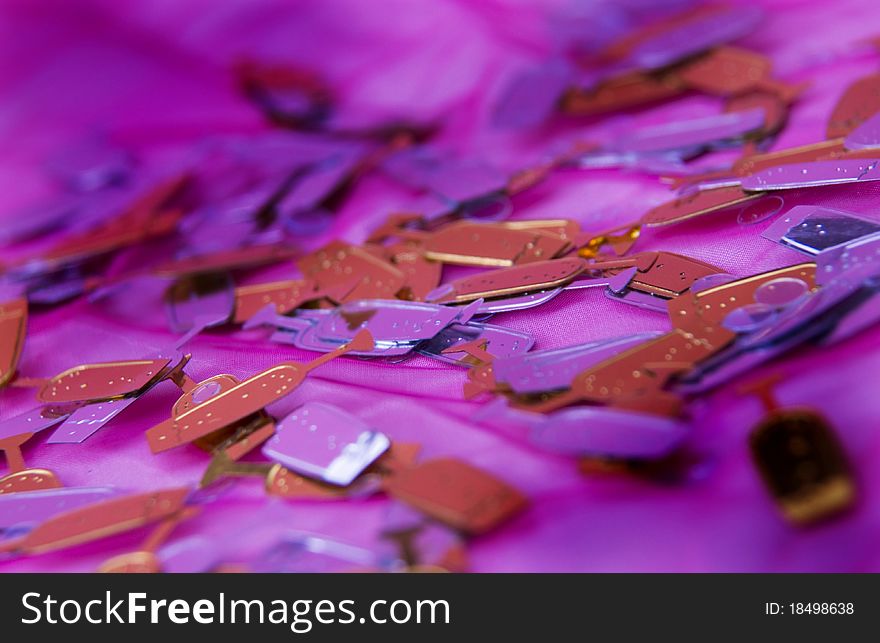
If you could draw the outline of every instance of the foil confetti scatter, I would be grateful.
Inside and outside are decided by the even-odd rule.
[[[40,85],[14,82],[0,90],[10,153],[0,169],[0,571],[102,571],[107,573],[587,570],[878,571],[877,546],[868,544],[878,510],[870,503],[878,416],[871,377],[880,330],[880,78],[876,52],[833,53],[878,36],[853,17],[874,8],[858,0],[841,9],[818,4],[763,2],[750,6],[712,2],[509,6],[501,13],[479,3],[442,3],[427,24],[415,3],[396,3],[393,21],[376,21],[347,0],[320,14],[260,2],[192,13],[187,3],[126,17],[126,35],[104,33],[124,9],[94,1],[94,12],[1,17],[13,25],[0,51],[21,62],[21,78],[53,79],[52,96],[68,96],[61,111]],[[183,25],[194,35],[185,50],[153,35]],[[64,67],[48,67],[62,25],[71,40]],[[633,557],[625,550],[634,535],[653,545]],[[814,524],[833,522],[835,529],[809,541]],[[804,38],[799,25],[829,25]]]

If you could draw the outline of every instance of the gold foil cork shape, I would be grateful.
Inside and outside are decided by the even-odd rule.
[[[856,488],[845,453],[832,428],[822,415],[809,408],[778,408],[770,388],[777,377],[772,376],[740,390],[745,393],[752,392],[759,395],[768,413],[750,434],[749,443],[752,457],[761,477],[786,519],[798,525],[804,525],[828,518],[849,508],[856,499]]]

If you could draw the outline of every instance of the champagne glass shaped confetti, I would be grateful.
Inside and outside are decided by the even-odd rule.
[[[574,378],[581,372],[614,356],[659,336],[661,333],[646,333],[630,336],[565,347],[535,351],[512,357],[491,359],[491,354],[483,358],[482,363],[472,368],[467,375],[469,380],[465,385],[465,397],[470,398],[484,391],[510,392],[516,395],[527,395],[564,390],[569,388]]]
[[[746,192],[793,189],[809,187],[873,181],[880,180],[880,159],[841,159],[829,161],[818,161],[794,165],[787,165],[768,169],[743,178],[741,183],[742,189]]]
[[[557,395],[536,399],[514,398],[514,405],[529,410],[547,412],[578,402],[610,405],[615,407],[664,415],[676,415],[680,408],[680,397],[666,388],[672,378],[685,375],[696,365],[717,355],[736,339],[738,331],[726,327],[729,318],[740,316],[742,308],[761,303],[764,296],[774,300],[777,292],[774,284],[783,285],[779,280],[803,281],[807,290],[814,286],[815,264],[802,264],[736,280],[694,293],[679,296],[669,301],[669,314],[675,331],[648,341],[582,372],[573,380],[569,390]],[[777,290],[782,294],[789,292],[787,287]],[[741,332],[749,332],[749,328],[741,328]]]
[[[734,333],[734,341],[700,363],[675,387],[680,391],[699,392],[724,382],[796,345],[827,332],[837,316],[825,314],[853,293],[855,289],[846,285],[829,288],[821,284],[815,264],[801,264],[713,286],[669,305],[672,322],[681,329],[717,343]]]
[[[736,7],[724,7],[713,13],[706,14],[676,25],[643,41],[635,46],[629,54],[628,61],[643,69],[650,70],[662,68],[694,55],[702,53],[748,34],[760,23],[763,13],[756,8]]]
[[[430,303],[412,302],[396,300],[359,300],[343,304],[331,314],[321,316],[314,324],[316,336],[324,340],[341,343],[349,340],[362,329],[368,329],[376,342],[386,344],[413,343],[430,339],[443,329],[452,323],[467,323],[478,307],[473,305],[455,308]]]
[[[483,298],[489,299],[560,287],[569,283],[587,268],[587,263],[581,259],[573,257],[557,259],[521,266],[502,268],[459,279],[441,286],[427,295],[426,300],[435,303],[461,303],[470,302]]]
[[[191,492],[190,488],[174,488],[162,490],[138,493],[101,501],[58,514],[41,523],[22,537],[0,543],[0,551],[15,554],[32,554],[58,550],[135,529],[171,516],[182,510]]]
[[[749,443],[753,461],[761,477],[786,519],[798,525],[807,525],[836,515],[852,506],[856,496],[855,483],[844,452],[832,428],[823,416],[809,408],[780,408],[771,389],[779,379],[779,374],[741,387],[741,393],[757,394],[764,406],[766,417],[750,432]]]
[[[276,429],[275,420],[264,411],[259,411],[227,427],[223,430],[206,435],[195,442],[196,445],[213,455],[223,453],[230,462],[236,462],[262,444],[274,435]]]
[[[179,176],[156,185],[124,208],[122,214],[96,228],[67,237],[40,256],[24,259],[11,267],[15,270],[32,271],[38,273],[49,273],[68,266],[81,265],[87,261],[154,238],[164,236],[174,231],[183,213],[179,210],[166,209],[165,205],[180,191],[187,181],[187,176]]]
[[[166,292],[167,312],[171,329],[183,335],[175,342],[175,348],[179,349],[204,330],[228,322],[233,315],[235,304],[234,285],[230,274],[210,272],[192,275],[175,281]]]
[[[429,299],[443,303],[466,301],[478,296],[491,298],[480,308],[479,313],[490,313],[527,308],[545,303],[563,290],[599,287],[605,287],[608,294],[625,302],[665,311],[665,300],[679,295],[688,289],[693,282],[708,275],[722,272],[716,267],[695,259],[666,252],[638,253],[624,258],[588,263],[573,257],[509,268],[504,268],[460,279],[440,287],[429,295]],[[605,273],[603,277],[591,278],[580,276],[587,271],[594,273]],[[519,293],[530,293],[519,297],[509,297]],[[651,296],[637,300],[642,293]]]
[[[492,117],[493,125],[501,129],[525,129],[539,125],[547,119],[557,107],[560,98],[574,75],[570,65],[563,59],[554,59],[540,67],[528,69],[512,78],[504,88],[494,107]]]
[[[442,277],[442,263],[427,259],[418,247],[403,243],[398,243],[388,248],[391,263],[402,272],[405,278],[405,284],[398,294],[399,298],[417,301],[424,301],[427,295],[439,285]]]
[[[324,352],[333,350],[341,344],[348,341],[359,331],[368,330],[374,338],[374,345],[367,351],[352,351],[355,356],[391,356],[407,354],[420,342],[431,339],[452,323],[466,323],[482,303],[478,301],[463,307],[450,307],[429,303],[394,300],[359,300],[344,304],[336,309],[325,311],[308,311],[297,317],[277,316],[269,306],[259,312],[246,324],[245,328],[266,323],[285,330],[282,337],[277,332],[272,338],[277,341],[289,342],[303,349]]]
[[[331,113],[333,106],[332,92],[325,85],[322,80],[309,71],[293,66],[276,65],[248,59],[237,66],[236,75],[243,92],[273,119],[284,125],[300,128],[312,129],[320,126]]]
[[[353,469],[360,469],[360,473],[345,487],[312,477],[307,477],[287,468],[280,463],[244,462],[235,462],[231,449],[215,451],[211,461],[204,473],[200,485],[206,488],[222,479],[232,477],[254,477],[263,479],[266,492],[271,495],[288,499],[323,501],[370,496],[380,490],[381,480],[413,466],[420,451],[418,444],[394,443],[375,458],[368,457],[369,463],[361,469],[359,465]],[[278,450],[276,445],[275,451],[283,454],[283,450]],[[351,471],[353,467],[346,467],[347,471]],[[341,461],[350,460],[344,456]],[[364,453],[370,453],[368,448]]]
[[[877,152],[869,148],[863,149],[848,149],[844,144],[844,140],[839,138],[765,153],[746,156],[735,162],[732,167],[733,173],[739,177],[749,176],[762,171],[785,165],[798,165],[811,162],[839,160],[872,159],[877,159]]]
[[[544,414],[518,412],[524,419],[528,428],[528,438],[531,443],[545,450],[566,455],[598,457],[633,460],[658,459],[667,456],[677,448],[689,433],[688,424],[678,419],[606,407],[580,406]],[[518,413],[512,409],[506,409],[504,413]]]
[[[505,187],[507,179],[502,172],[482,162],[471,159],[458,159],[443,155],[428,147],[421,146],[408,148],[393,155],[386,159],[383,166],[393,177],[416,188],[428,190],[441,198],[459,205],[463,203],[501,192]]]
[[[27,300],[23,298],[17,298],[0,303],[0,389],[10,382],[15,375],[20,358],[26,335],[27,317]]]
[[[686,220],[714,212],[722,211],[737,205],[759,198],[761,194],[745,192],[738,184],[733,186],[724,186],[711,189],[693,191],[661,204],[649,210],[642,218],[641,223],[649,227],[656,227],[676,224]]]
[[[9,472],[0,479],[0,494],[5,494],[58,488],[62,486],[55,473],[45,469],[27,468],[20,447],[35,434],[31,433],[24,433],[0,439],[0,450],[4,451]]]
[[[126,183],[132,173],[133,159],[125,149],[112,146],[102,135],[94,135],[52,157],[47,164],[48,171],[70,190],[84,192],[99,190]]]
[[[765,116],[763,109],[754,109],[745,111],[733,112],[674,122],[660,124],[634,130],[613,143],[613,149],[639,154],[654,154],[671,150],[692,149],[703,149],[729,141],[738,140],[760,128],[764,124]]]
[[[872,74],[856,81],[847,88],[835,106],[829,119],[826,131],[827,138],[834,139],[847,136],[863,123],[880,111],[880,74]]]
[[[459,533],[445,526],[431,521],[421,513],[405,504],[393,502],[386,514],[380,536],[394,552],[393,557],[402,560],[410,572],[463,572],[467,570],[467,553],[464,540]]]
[[[388,477],[384,482],[384,487],[388,494],[432,518],[463,532],[474,535],[487,532],[512,518],[526,508],[527,500],[520,492],[503,481],[465,462],[451,458],[442,458],[427,461]]]
[[[510,403],[515,407],[544,413],[580,402],[612,406],[618,408],[666,416],[676,416],[681,410],[681,398],[667,390],[667,385],[673,377],[687,372],[697,360],[713,353],[715,349],[702,343],[692,335],[676,330],[640,344],[580,372],[570,383],[570,388],[559,394],[534,396],[513,396]]]
[[[29,380],[28,384],[40,385],[36,399],[48,404],[107,401],[139,394],[170,373],[172,358],[159,357],[155,358],[79,365],[46,380]]]
[[[693,197],[700,192],[714,193],[716,189],[739,187],[740,178],[765,168],[791,163],[819,160],[828,157],[834,157],[845,152],[841,138],[832,141],[828,141],[765,153],[746,153],[734,162],[730,168],[710,170],[677,178],[670,179],[672,186],[679,189],[679,194],[683,197],[688,196]]]
[[[872,149],[876,149],[880,148],[880,110],[878,113],[868,119],[847,135],[844,142],[845,147],[851,150]]]
[[[345,290],[336,303],[365,298],[379,298],[392,299],[404,287],[406,280],[404,273],[389,262],[362,248],[348,245],[342,242],[335,241],[299,261],[298,266],[306,279],[313,281],[318,290]]]
[[[406,232],[405,237],[412,241],[420,241],[426,258],[450,264],[474,266],[506,266],[539,262],[557,257],[570,248],[570,242],[556,234],[538,229],[518,229],[495,224],[485,224],[462,221],[447,225],[432,233]]]
[[[379,489],[372,480],[364,480],[362,484],[356,484],[349,488],[343,488],[303,476],[288,469],[279,463],[255,462],[235,462],[224,452],[218,452],[213,456],[200,481],[200,487],[208,487],[225,478],[262,478],[267,494],[288,499],[320,501],[329,501],[364,495],[369,495]]]
[[[619,271],[634,266],[637,270],[630,279],[626,280],[626,289],[635,290],[667,299],[677,297],[689,289],[693,283],[707,276],[723,273],[717,267],[694,258],[663,251],[640,253],[616,260],[598,261],[589,266],[590,270]],[[617,293],[624,292],[621,288],[610,288]]]
[[[29,410],[10,418],[0,421],[0,439],[3,439],[27,433],[33,434],[56,425],[68,417],[78,408],[77,404],[52,406],[48,405]]]
[[[65,195],[46,201],[42,201],[28,206],[16,211],[12,216],[4,217],[3,228],[0,232],[0,247],[6,246],[40,237],[50,231],[62,229],[68,221],[74,218],[88,202],[89,200],[70,195]]]
[[[223,551],[222,544],[201,535],[196,535],[178,539],[155,552],[164,573],[200,573],[209,572],[217,568],[223,560]]]
[[[259,310],[268,304],[273,304],[279,314],[287,313],[309,301],[325,298],[343,298],[354,285],[352,281],[340,287],[319,288],[317,283],[308,279],[285,280],[235,287],[229,275],[218,265],[219,269],[180,276],[166,293],[169,320],[175,332],[189,332],[186,338],[179,341],[178,346],[185,344],[191,337],[209,327],[229,322],[242,323],[248,320]]]
[[[319,289],[312,280],[299,279],[301,280],[288,280],[241,286],[235,289],[234,313],[231,320],[234,323],[245,323],[252,318],[270,303],[275,313],[279,315],[284,315],[298,308],[307,302],[325,298],[344,297],[344,290]]]
[[[39,387],[36,398],[49,406],[27,412],[0,424],[0,435],[11,435],[18,432],[42,430],[60,422],[65,422],[49,439],[49,443],[80,443],[89,437],[158,383],[181,372],[190,356],[179,356],[175,364],[169,357],[158,357],[135,360],[79,365],[48,379],[32,378],[16,380],[18,386]]]
[[[801,88],[780,88],[779,91],[753,90],[746,93],[728,97],[724,102],[724,112],[737,112],[758,109],[763,110],[764,116],[762,125],[747,137],[747,146],[743,149],[746,155],[751,154],[753,145],[755,140],[761,141],[779,133],[787,123],[790,109],[790,103]],[[785,92],[782,96],[779,92]]]
[[[82,443],[159,383],[167,379],[175,381],[179,380],[189,359],[189,355],[184,355],[175,360],[169,360],[161,369],[158,375],[149,380],[146,384],[121,397],[75,402],[81,405],[70,413],[48,439],[49,444],[70,443]],[[112,390],[114,375],[112,370],[99,383],[107,382],[107,389],[92,388],[92,394],[102,394]],[[122,369],[130,372],[131,363],[122,363]],[[157,358],[153,360],[143,360],[148,364],[154,361],[161,363],[164,358]]]
[[[14,530],[29,529],[55,515],[110,498],[118,494],[116,490],[106,487],[60,487],[27,491],[18,491],[14,493],[3,493],[0,488],[0,530],[10,529]]]
[[[561,102],[561,109],[564,113],[574,115],[595,115],[621,111],[673,98],[685,92],[687,86],[672,72],[650,73],[630,71],[605,80],[596,86],[591,83],[589,87],[581,87],[579,83],[569,88]]]
[[[276,433],[263,445],[262,454],[298,473],[343,487],[348,486],[390,447],[390,440],[384,435],[357,418],[336,407],[323,403],[309,402],[294,411],[279,422]]]
[[[762,91],[779,95],[787,102],[791,101],[798,89],[785,86],[770,78],[772,64],[770,60],[760,54],[735,47],[728,46],[715,49],[708,54],[688,63],[676,73],[690,87],[713,95],[726,96],[740,95],[756,91]]]
[[[396,558],[388,559],[374,551],[332,539],[308,533],[288,531],[263,551],[248,562],[248,569],[258,573],[322,573],[364,571],[392,571],[400,566]]]
[[[297,254],[294,248],[278,244],[263,244],[201,253],[179,258],[167,259],[147,268],[127,272],[103,279],[94,279],[87,282],[87,288],[91,291],[90,299],[95,300],[123,286],[130,279],[147,276],[171,279],[183,279],[219,273],[226,273],[238,270],[249,270],[270,264],[282,262]]]
[[[337,357],[351,351],[370,349],[374,343],[369,331],[361,331],[347,344],[306,364],[291,362],[278,364],[231,387],[150,429],[145,433],[152,453],[159,453],[193,441],[263,409],[267,405],[286,396],[299,386],[310,371]]]
[[[853,213],[817,206],[795,206],[784,215],[763,231],[762,236],[767,239],[790,247],[811,255],[816,255],[828,249],[880,231],[880,224]]]
[[[475,345],[488,352],[491,358],[504,358],[528,352],[536,341],[532,335],[504,327],[470,321],[465,324],[453,324],[447,327],[432,339],[422,342],[416,350],[420,354],[454,364],[467,367],[482,363],[483,359],[475,358],[469,352],[469,347]]]
[[[199,507],[184,507],[179,511],[163,518],[143,542],[138,550],[121,554],[113,557],[101,564],[98,570],[101,573],[158,573],[163,571],[163,564],[157,553],[158,548],[167,540],[180,522],[190,519],[200,512]]]

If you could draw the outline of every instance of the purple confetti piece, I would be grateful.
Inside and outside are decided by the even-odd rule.
[[[327,404],[311,402],[292,412],[277,424],[276,434],[265,443],[262,449],[263,455],[298,473],[341,486],[348,485],[390,447],[390,440],[383,434],[373,429],[358,418],[342,410]]]
[[[127,397],[119,399],[111,400],[85,405],[73,412],[65,421],[50,437],[47,442],[51,444],[78,444],[84,441],[108,423],[139,397]]]
[[[256,573],[280,573],[284,572],[309,573],[328,573],[350,571],[353,567],[376,568],[388,568],[390,561],[385,560],[375,552],[327,538],[308,534],[290,534],[250,561],[249,567]]]
[[[213,540],[200,536],[193,536],[178,541],[161,548],[157,553],[163,573],[202,573],[209,572],[221,562],[222,556],[217,545]]]
[[[64,487],[51,489],[34,491],[26,491],[8,494],[0,494],[0,528],[7,528],[12,526],[38,524],[55,515],[110,498],[118,494],[115,489],[103,487]]]
[[[360,159],[359,149],[345,153],[340,153],[315,165],[298,180],[276,206],[279,213],[282,217],[287,217],[297,213],[314,209],[332,194],[354,170]]]
[[[655,125],[638,129],[618,139],[613,145],[614,149],[641,154],[649,154],[678,149],[699,148],[709,147],[716,143],[738,139],[751,132],[762,127],[766,118],[762,107],[749,110],[732,112],[680,121]]]
[[[74,197],[65,196],[54,200],[48,203],[44,203],[26,208],[20,211],[3,216],[0,225],[0,246],[12,244],[31,239],[51,230],[63,229],[67,219],[74,217],[81,206],[80,200]]]
[[[531,293],[504,298],[486,300],[475,313],[478,315],[490,315],[505,312],[524,310],[541,305],[551,300],[564,290],[562,287],[549,290],[543,290],[535,293]],[[444,294],[438,289],[436,292],[441,293],[436,296],[441,298]],[[428,298],[430,298],[435,293],[431,293]]]
[[[854,287],[858,287],[868,279],[875,277],[880,273],[880,233],[875,233],[845,244],[838,245],[823,251],[816,255],[816,282],[823,287],[846,283]]]
[[[0,421],[0,439],[6,438],[27,433],[36,433],[56,425],[69,417],[73,409],[66,410],[56,407],[42,407],[30,410],[11,418]]]
[[[444,353],[443,351],[463,343],[479,340],[487,342],[486,351],[497,358],[507,358],[527,352],[534,344],[534,337],[527,333],[503,327],[470,321],[466,324],[451,324],[433,338],[419,345],[417,352],[423,355],[449,363],[469,367],[473,364],[468,361],[468,353]]]
[[[492,120],[495,126],[506,129],[523,129],[533,127],[542,123],[554,112],[560,98],[572,79],[572,70],[566,61],[555,59],[541,67],[527,70],[515,76],[505,88],[497,101]]]
[[[100,137],[94,137],[53,157],[47,164],[47,169],[69,189],[84,192],[99,190],[111,186],[123,184],[129,179],[133,168],[133,159],[125,150],[110,145]]]
[[[429,190],[455,203],[460,203],[487,196],[503,190],[507,184],[507,177],[499,171],[479,161],[471,159],[458,159],[445,156],[430,148],[418,147],[405,150],[387,159],[383,167],[395,178],[414,187]]]
[[[369,330],[376,342],[415,342],[432,338],[444,328],[455,321],[466,322],[472,316],[474,308],[468,307],[455,307],[419,302],[410,302],[399,300],[360,300],[343,304],[333,314],[325,317],[316,324],[316,334],[322,339],[344,342],[351,340],[359,331],[365,328]]]
[[[832,331],[820,342],[824,345],[832,345],[848,338],[880,322],[880,294],[874,293],[867,300],[859,304],[857,308],[846,315],[837,323]]]
[[[743,178],[741,184],[743,190],[750,191],[780,190],[880,180],[880,160],[843,159],[834,161],[821,161],[781,166],[765,170]]]
[[[672,452],[689,433],[689,427],[682,422],[671,418],[607,408],[583,406],[555,412],[545,416],[536,414],[530,437],[532,443],[547,450],[570,455],[589,455],[622,458],[660,458]]]
[[[174,296],[169,297],[167,305],[168,320],[173,331],[180,333],[195,330],[201,331],[210,326],[224,322],[231,317],[235,306],[234,284],[229,273],[212,273],[210,274],[181,279],[173,290]]]
[[[646,333],[608,340],[552,349],[533,351],[517,357],[494,360],[493,371],[496,382],[505,384],[518,394],[538,393],[568,388],[575,377],[582,371],[662,334],[658,333]]]
[[[845,139],[844,144],[847,149],[861,149],[880,148],[880,112],[865,121],[850,133]]]
[[[735,40],[753,31],[763,20],[763,12],[755,7],[738,6],[720,10],[700,17],[663,32],[643,42],[633,50],[629,58],[630,62],[643,69],[651,70],[667,66],[688,57]]]

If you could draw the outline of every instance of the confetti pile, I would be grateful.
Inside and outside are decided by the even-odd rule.
[[[828,5],[767,1],[748,6],[681,1],[414,2],[148,2],[125,8],[99,0],[10,2],[0,10],[10,35],[2,39],[0,199],[0,451],[0,571],[879,571],[874,500],[880,402],[870,383],[880,359],[880,15],[863,0]]]

